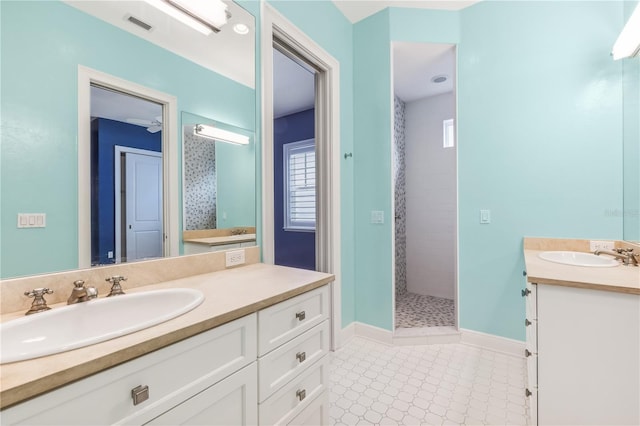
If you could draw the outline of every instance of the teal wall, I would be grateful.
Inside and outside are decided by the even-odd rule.
[[[177,96],[179,111],[187,111],[249,129],[255,129],[255,91],[59,2],[47,1],[21,2],[1,1],[1,95],[0,200],[0,276],[9,277],[76,268],[78,264],[77,199],[77,68],[79,64]],[[17,230],[17,212],[47,212],[47,228]]]
[[[624,203],[622,211],[624,226],[624,240],[640,242],[640,57],[622,59],[624,92],[623,102],[624,114],[623,120],[624,126]],[[627,1],[625,4],[624,16],[627,20],[640,2],[634,1]]]
[[[354,25],[354,110],[356,159],[355,180],[356,204],[356,320],[390,330],[392,326],[391,224],[369,225],[369,210],[381,210],[391,219],[390,129],[391,117],[389,51],[391,41],[458,43],[459,267],[460,327],[515,339],[524,340],[524,306],[519,291],[523,284],[522,237],[533,236],[621,239],[622,220],[607,213],[622,206],[622,115],[621,64],[613,62],[608,54],[622,24],[621,2],[482,2],[460,12],[396,9],[385,10]],[[479,209],[492,209],[492,225],[479,225]]]
[[[606,211],[622,206],[621,64],[612,61],[609,53],[621,26],[621,2],[483,2],[461,12],[461,41],[458,52],[459,210],[459,255],[460,327],[524,341],[524,303],[519,293],[523,283],[522,236],[618,239],[622,237],[622,218],[609,216]],[[492,224],[479,225],[479,209],[492,209]]]
[[[354,148],[354,125],[353,114],[354,110],[353,67],[353,26],[335,6],[331,1],[268,1],[276,10],[310,37],[322,48],[340,62],[340,105],[341,153],[353,152],[353,158],[345,159],[341,156],[340,173],[341,228],[342,232],[340,244],[341,249],[342,321],[343,327],[356,320],[355,313],[355,296],[355,265],[354,254],[357,250],[354,229],[354,162],[358,155]]]

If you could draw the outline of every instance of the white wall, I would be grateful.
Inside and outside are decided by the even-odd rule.
[[[451,92],[411,102],[406,104],[405,140],[406,158],[406,194],[407,216],[406,224],[407,276],[408,292],[451,299],[455,297],[456,167],[456,148],[443,148],[443,120],[455,117],[455,95]]]

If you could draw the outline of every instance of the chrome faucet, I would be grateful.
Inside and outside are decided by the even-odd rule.
[[[595,256],[596,255],[604,254],[609,255],[621,260],[623,264],[629,266],[629,265],[638,266],[640,262],[639,261],[640,254],[634,254],[633,249],[627,249],[617,248],[612,251],[604,250],[598,250],[594,251]]]
[[[73,281],[74,287],[71,294],[67,300],[67,304],[73,304],[88,301],[88,300],[97,298],[98,292],[95,287],[84,287],[85,282],[82,280]]]

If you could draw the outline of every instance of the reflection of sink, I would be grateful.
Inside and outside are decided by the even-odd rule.
[[[1,345],[0,350],[0,363],[7,363],[40,357],[87,346],[147,328],[183,314],[197,307],[205,299],[201,291],[189,289],[168,289],[136,293],[90,301],[53,309],[45,312],[23,317],[0,324]]]
[[[539,254],[539,257],[544,260],[552,262],[575,266],[598,267],[612,267],[620,265],[617,260],[604,256],[598,256],[590,253],[567,251],[547,251]]]

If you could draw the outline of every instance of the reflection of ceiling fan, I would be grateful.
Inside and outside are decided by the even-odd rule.
[[[153,120],[148,120],[142,119],[130,118],[126,120],[129,123],[141,126],[147,126],[147,131],[151,133],[155,133],[162,130],[162,116],[158,116]]]

